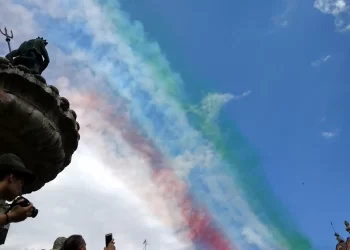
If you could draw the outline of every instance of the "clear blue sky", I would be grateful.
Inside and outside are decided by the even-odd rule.
[[[262,157],[265,173],[275,193],[288,208],[291,215],[318,249],[332,249],[336,244],[329,221],[332,220],[337,229],[346,238],[343,221],[350,218],[346,193],[347,182],[349,174],[350,142],[349,124],[350,90],[348,67],[350,63],[350,33],[337,33],[334,22],[334,16],[325,14],[315,8],[313,1],[271,0],[264,1],[200,0],[182,0],[174,1],[152,0],[130,0],[122,2],[122,8],[130,14],[132,19],[141,21],[150,38],[157,41],[171,63],[172,68],[179,73],[187,83],[215,86],[217,92],[238,94],[251,89],[252,94],[239,102],[232,102],[225,107],[225,114],[234,120],[243,134]],[[328,59],[317,65],[315,61],[324,59],[329,55]],[[322,132],[329,132],[330,138],[322,136]]]

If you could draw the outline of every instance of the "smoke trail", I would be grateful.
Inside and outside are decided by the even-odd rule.
[[[165,201],[170,205],[166,208],[175,213],[174,208],[179,211],[182,218],[178,218],[180,222],[175,222],[175,230],[185,228],[186,233],[178,236],[184,238],[193,242],[197,242],[211,249],[225,250],[234,249],[229,241],[219,228],[214,226],[215,224],[206,210],[195,204],[189,193],[185,183],[178,178],[173,172],[168,162],[161,153],[156,150],[150,141],[148,141],[140,135],[133,123],[126,115],[124,109],[124,114],[122,113],[124,105],[122,99],[119,99],[120,105],[114,111],[109,109],[108,98],[106,95],[103,99],[90,93],[84,93],[80,90],[77,94],[70,90],[68,94],[70,99],[75,100],[71,103],[76,107],[84,108],[89,110],[90,116],[94,109],[103,111],[102,116],[102,120],[114,125],[106,125],[106,127],[114,127],[131,147],[141,157],[147,160],[152,168],[152,178],[157,188]],[[103,132],[95,131],[103,137],[108,137],[111,135],[103,135]],[[83,126],[82,131],[83,135],[87,135]],[[84,114],[78,111],[79,116]],[[148,197],[142,197],[145,201]],[[91,126],[97,126],[95,125],[89,125],[90,130]],[[154,202],[153,199],[148,202]],[[115,144],[114,141],[109,143]],[[84,119],[88,118],[85,115]],[[99,125],[100,129],[103,126]]]
[[[244,138],[235,130],[231,128],[227,130],[224,138],[230,138],[231,143],[221,137],[221,128],[233,127],[232,122],[219,126],[205,123],[203,117],[197,118],[195,123],[189,119],[182,108],[194,103],[183,103],[183,89],[190,90],[194,93],[187,85],[185,86],[179,77],[171,71],[169,64],[163,56],[157,44],[148,42],[140,24],[131,24],[125,13],[121,12],[118,3],[103,5],[96,5],[88,1],[76,1],[67,6],[59,6],[63,10],[64,16],[58,14],[57,8],[52,8],[51,18],[65,19],[66,24],[61,23],[63,29],[53,32],[49,30],[49,34],[59,44],[65,41],[64,29],[77,34],[67,48],[77,59],[79,63],[91,65],[93,73],[102,76],[107,81],[114,92],[126,99],[127,113],[140,130],[134,135],[128,135],[130,140],[134,140],[133,148],[140,143],[138,136],[143,136],[153,142],[153,147],[163,155],[172,159],[186,159],[187,165],[183,163],[180,167],[187,170],[179,174],[183,180],[188,181],[188,175],[197,168],[207,168],[216,169],[223,175],[228,175],[229,165],[232,176],[226,179],[225,188],[207,193],[208,198],[204,199],[217,224],[236,241],[241,237],[246,226],[258,228],[258,234],[264,238],[262,248],[271,248],[276,245],[276,239],[280,241],[280,248],[287,242],[288,234],[281,236],[280,230],[286,228],[270,218],[267,222],[273,222],[267,226],[263,225],[241,199],[233,206],[224,199],[218,200],[218,196],[227,197],[231,194],[226,191],[241,189],[238,185],[233,185],[233,178],[242,180],[241,185],[250,177],[256,181],[256,185],[260,187],[260,180],[258,164],[254,163],[249,176],[244,169],[251,167],[252,163],[240,160],[242,153],[255,161],[256,157],[246,145]],[[254,202],[258,197],[256,189],[250,194],[246,191],[249,203],[255,210],[255,214],[259,214],[258,209],[270,214],[278,203],[269,200]],[[190,181],[191,186],[198,187],[190,190],[198,197],[203,191],[200,182],[204,183],[210,172],[204,172],[208,175],[199,177],[195,183]],[[219,201],[219,205],[225,208],[228,212],[225,216],[221,216],[214,204],[214,200]],[[159,157],[155,157],[152,161],[156,165],[162,165]],[[233,218],[238,224],[233,226],[229,223],[227,218]],[[147,152],[149,146],[144,146],[140,152]],[[85,41],[84,46],[79,45],[82,37]],[[98,132],[113,134],[114,130],[106,131]],[[304,236],[297,235],[298,239],[305,240]],[[239,213],[244,214],[244,219],[239,218]],[[80,9],[80,14],[71,10]],[[294,241],[289,241],[289,245],[294,246]],[[152,152],[148,151],[148,157],[152,157]],[[215,186],[211,185],[209,190],[214,190]],[[174,171],[178,171],[179,167],[175,166]],[[291,230],[298,230],[293,226]],[[231,152],[232,147],[236,152]]]
[[[300,249],[309,249],[310,243],[302,234],[296,233],[296,226],[276,198],[270,195],[273,193],[270,188],[261,172],[260,163],[250,146],[246,143],[243,137],[239,133],[232,122],[227,120],[219,126],[206,122],[208,114],[202,115],[194,126],[202,131],[205,136],[212,142],[227,162],[231,163],[227,166],[240,166],[236,168],[229,167],[230,171],[235,174],[239,174],[243,186],[249,202],[257,215],[262,211],[267,212],[268,219],[264,221],[274,224],[275,229],[270,228],[270,232],[274,232],[277,238],[288,248],[298,247]],[[122,14],[112,16],[112,13],[119,12],[120,6],[109,1],[106,10],[112,22],[115,21],[116,30],[122,33],[123,37],[131,46],[136,51],[141,54],[148,65],[152,65],[152,71],[154,79],[160,79],[154,82],[164,84],[169,94],[176,97],[179,100],[184,100],[179,89],[182,82],[177,76],[173,74],[168,64],[164,58],[158,46],[154,43],[142,43],[140,37],[145,37],[143,30],[138,23],[133,26],[123,19],[123,21],[117,23],[116,16],[122,16]],[[225,140],[223,139],[220,127],[226,129]],[[240,152],[234,155],[228,148],[233,148]],[[179,103],[183,106],[190,106],[190,104]],[[242,153],[244,158],[249,160],[242,161]],[[194,89],[189,92],[196,93]],[[140,40],[134,40],[137,36]],[[258,190],[264,190],[263,194]],[[187,86],[186,90],[192,89]],[[288,223],[284,222],[288,219]]]

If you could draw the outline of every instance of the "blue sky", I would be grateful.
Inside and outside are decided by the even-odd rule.
[[[239,1],[221,0],[219,5],[217,1],[207,0],[180,1],[139,0],[122,2],[122,9],[130,14],[131,19],[138,20],[142,23],[149,38],[157,41],[171,63],[171,67],[181,75],[185,82],[203,90],[214,89],[219,92],[240,93],[251,89],[251,95],[240,102],[232,102],[225,106],[225,111],[222,115],[228,116],[234,120],[243,134],[262,157],[265,173],[275,193],[287,207],[302,229],[310,238],[318,249],[328,249],[334,247],[335,242],[329,220],[332,220],[337,229],[345,237],[343,221],[350,218],[347,212],[347,200],[341,201],[341,206],[337,205],[345,191],[347,181],[350,143],[349,123],[350,119],[346,111],[349,106],[350,87],[347,66],[350,62],[349,45],[349,33],[336,31],[335,16],[321,12],[312,1]]]
[[[35,220],[12,227],[5,250],[50,249],[56,237],[77,233],[83,234],[91,250],[103,246],[104,232],[113,232],[120,249],[138,250],[146,237],[154,249],[182,250],[233,249],[226,244],[234,242],[238,249],[286,249],[309,250],[309,238],[317,250],[334,248],[335,242],[329,220],[345,236],[343,220],[350,219],[344,206],[336,206],[345,191],[349,144],[349,118],[346,114],[349,92],[347,72],[350,9],[345,0],[277,1],[203,1],[120,0],[103,0],[48,1],[44,0],[2,0],[0,11],[0,24],[14,30],[13,49],[26,39],[43,36],[49,41],[48,50],[52,60],[44,75],[48,83],[55,85],[77,113],[81,129],[81,141],[71,165],[41,190],[27,196],[42,212]],[[0,45],[1,55],[7,54],[7,44],[3,41]],[[273,198],[267,180],[278,199]],[[111,201],[101,208],[101,201]],[[89,200],[88,208],[80,207]]]

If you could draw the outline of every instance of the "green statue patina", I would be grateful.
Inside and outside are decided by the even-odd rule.
[[[39,38],[29,40],[22,43],[17,50],[14,50],[7,54],[6,57],[12,64],[16,66],[18,65],[22,65],[30,69],[33,73],[41,75],[41,74],[47,67],[50,61],[47,50],[46,49],[47,41],[41,37],[37,37]]]

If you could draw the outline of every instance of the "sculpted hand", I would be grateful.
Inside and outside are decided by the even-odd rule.
[[[115,246],[114,238],[108,245],[105,249],[104,247],[104,250],[115,250],[116,249]]]
[[[32,212],[33,206],[31,203],[30,205],[26,207],[16,206],[8,213],[9,221],[12,222],[19,222],[23,221],[28,217],[30,216]],[[21,201],[20,199],[19,203]]]
[[[9,63],[13,64],[13,58],[8,55],[6,55],[6,58],[11,62]]]

